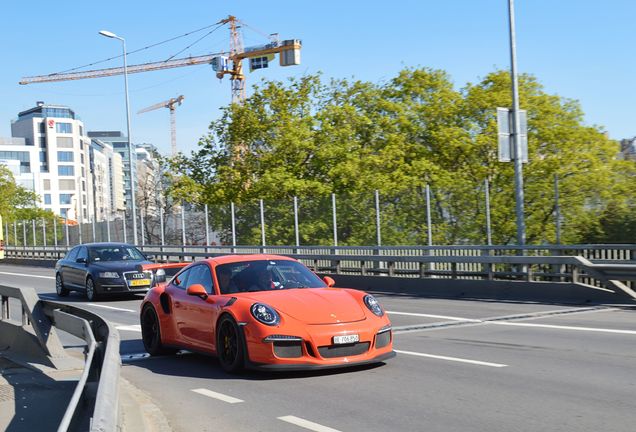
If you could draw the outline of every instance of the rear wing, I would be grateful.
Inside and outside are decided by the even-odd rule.
[[[163,263],[141,264],[137,265],[137,271],[141,272],[146,271],[151,271],[153,274],[153,286],[162,284],[171,279],[181,269],[192,263],[190,262],[179,262],[177,263]]]

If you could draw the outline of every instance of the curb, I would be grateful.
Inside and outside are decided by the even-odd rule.
[[[173,430],[159,406],[155,404],[152,398],[129,382],[120,376],[120,405],[119,409],[120,415],[120,430],[133,432],[172,432]]]

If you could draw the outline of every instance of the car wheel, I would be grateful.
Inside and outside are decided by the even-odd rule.
[[[161,333],[159,321],[156,313],[153,307],[147,304],[142,311],[140,319],[141,323],[142,340],[146,351],[153,356],[169,354],[174,354],[177,350],[164,347],[161,341]]]
[[[86,280],[85,286],[86,292],[86,296],[89,301],[96,301],[99,297],[99,296],[96,291],[95,285],[93,280],[90,276]]]
[[[244,360],[244,346],[241,340],[238,326],[234,320],[229,316],[225,314],[221,319],[218,325],[217,338],[217,353],[220,365],[226,371],[232,373],[239,371],[243,368]]]
[[[59,297],[64,297],[68,295],[69,294],[69,290],[64,287],[62,276],[59,272],[56,275],[56,292]]]

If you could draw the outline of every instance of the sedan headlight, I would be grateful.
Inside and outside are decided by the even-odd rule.
[[[271,307],[265,304],[261,303],[256,303],[251,306],[250,310],[253,317],[258,321],[262,323],[270,326],[274,326],[278,324],[280,320],[280,318],[276,311]]]
[[[100,278],[119,278],[119,274],[116,272],[101,272],[98,274]]]
[[[383,316],[384,312],[378,302],[376,298],[371,295],[365,295],[364,298],[364,302],[367,308],[374,314],[379,317]]]

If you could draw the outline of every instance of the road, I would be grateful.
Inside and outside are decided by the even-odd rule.
[[[435,299],[406,296],[378,296],[391,319],[395,330],[394,347],[399,355],[384,365],[326,372],[303,372],[276,374],[249,372],[237,376],[224,373],[214,358],[189,353],[157,358],[144,357],[138,322],[139,299],[120,298],[91,303],[76,293],[62,300],[94,311],[115,324],[121,333],[122,375],[152,398],[168,420],[167,428],[177,431],[352,431],[597,431],[632,432],[636,427],[636,307],[580,306],[528,303]],[[43,299],[56,300],[53,269],[0,265],[0,284],[35,288]]]

